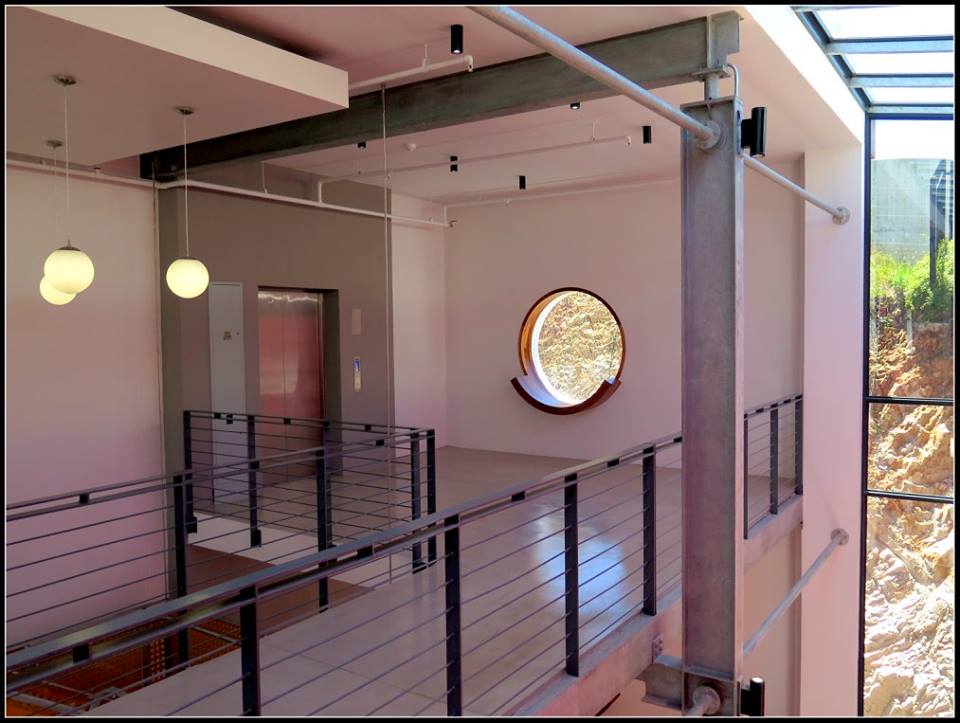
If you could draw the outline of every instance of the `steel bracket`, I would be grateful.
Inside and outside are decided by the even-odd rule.
[[[661,655],[638,677],[645,683],[646,689],[644,701],[656,705],[674,710],[685,711],[694,706],[694,692],[701,687],[711,688],[719,695],[721,703],[716,715],[735,716],[740,714],[741,687],[739,681],[730,681],[700,672],[683,669],[681,660],[673,656]]]

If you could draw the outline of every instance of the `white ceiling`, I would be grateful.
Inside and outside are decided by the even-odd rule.
[[[516,193],[516,175],[526,174],[529,190],[571,185],[589,185],[602,179],[645,180],[679,176],[679,132],[676,127],[621,96],[586,103],[576,112],[565,106],[389,139],[387,145],[388,168],[444,161],[456,154],[463,160],[459,174],[440,168],[392,175],[390,186],[401,193],[447,202]],[[465,25],[465,51],[474,55],[478,67],[539,53],[536,48],[462,6],[402,6],[380,7],[281,6],[241,7],[217,6],[200,9],[231,27],[248,28],[260,36],[270,36],[348,72],[350,82],[418,66],[426,43],[432,60],[449,59],[449,24]],[[744,106],[768,106],[768,161],[795,159],[807,149],[837,147],[851,143],[849,131],[776,44],[752,18],[747,6],[518,6],[520,11],[573,43],[579,44],[734,9],[741,13],[741,52],[730,59],[741,68]],[[167,106],[196,102],[211,123],[231,123],[241,116],[250,128],[278,121],[259,120],[274,104],[261,89],[229,88],[213,103],[204,95],[221,90],[201,83],[198,89],[181,73],[164,78],[160,92],[166,99],[200,93],[199,97],[165,101]],[[370,138],[365,151],[349,146],[279,159],[273,162],[329,176],[353,176],[358,167],[371,173],[383,169],[383,150],[378,140]],[[633,145],[615,143],[529,155],[469,165],[469,157],[589,140],[595,120],[597,138],[632,135]],[[701,85],[692,83],[657,90],[658,95],[675,104],[700,100]],[[43,140],[56,130],[57,88],[50,82],[45,107],[33,116],[55,115],[52,131],[35,132],[35,149],[26,152],[40,155]],[[111,128],[114,114],[130,104],[129,95],[101,95],[101,122]],[[158,129],[177,122],[154,115],[143,120]],[[653,125],[653,145],[642,145],[640,127]],[[125,62],[122,75],[136,78],[137,66]],[[8,104],[8,134],[14,115],[24,115]],[[39,73],[39,86],[56,69]],[[23,73],[8,66],[8,78]],[[368,181],[380,184],[382,176],[367,176]],[[404,150],[407,143],[417,143],[415,152]],[[97,52],[107,63],[110,54]],[[42,46],[33,55],[43,57]]]
[[[46,139],[64,139],[63,89],[52,80],[52,75],[74,75],[78,84],[69,89],[70,159],[84,165],[100,165],[108,161],[179,144],[182,139],[181,119],[174,106],[193,106],[197,111],[189,120],[189,139],[213,137],[346,107],[346,73],[250,39],[163,7],[45,7],[39,9],[6,7],[6,136],[8,152],[32,155],[47,155]]]

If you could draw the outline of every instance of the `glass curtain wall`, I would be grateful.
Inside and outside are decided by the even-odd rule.
[[[954,310],[954,158],[952,118],[906,120],[875,117],[868,121],[868,199],[865,355],[863,528],[862,713],[866,715],[952,715],[954,711]]]

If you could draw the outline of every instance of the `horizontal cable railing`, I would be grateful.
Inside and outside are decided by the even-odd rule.
[[[41,701],[46,686],[149,649],[153,656],[129,675],[78,688],[74,710],[88,710],[106,704],[102,712],[113,715],[291,714],[360,715],[503,714],[517,710],[551,675],[579,675],[580,657],[619,625],[639,613],[656,615],[660,598],[679,584],[681,569],[680,491],[682,439],[678,433],[582,464],[387,527],[333,547],[288,559],[141,610],[136,610],[8,654],[8,695]],[[781,411],[798,400],[798,396],[746,412],[747,426],[777,410],[779,435]],[[202,663],[204,684],[171,687],[171,675]],[[409,551],[426,546],[431,552],[417,564]],[[232,626],[215,638],[211,625]]]
[[[744,474],[744,537],[749,538],[751,529],[770,515],[777,515],[784,504],[803,492],[802,455],[802,395],[791,396],[747,410],[743,424]]]
[[[137,608],[285,560],[363,536],[436,509],[435,442],[433,431],[360,425],[364,441],[322,440],[324,445],[278,453],[256,448],[263,456],[216,458],[217,465],[193,458],[191,467],[174,473],[66,493],[7,505],[7,645],[26,645],[122,610]],[[424,567],[424,551],[416,546],[410,550],[410,565]],[[319,586],[317,605],[323,605],[324,585]],[[324,423],[329,430],[346,425]]]

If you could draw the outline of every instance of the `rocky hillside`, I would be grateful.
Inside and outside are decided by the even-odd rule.
[[[864,711],[866,715],[952,715],[954,710],[954,512],[953,505],[921,503],[873,497],[868,506]],[[940,495],[953,495],[953,411],[951,407],[876,405],[870,417],[869,477],[870,488]],[[902,330],[881,333],[872,363],[871,388],[873,394],[906,397],[953,397],[952,347],[954,325],[943,323],[915,324],[910,340]]]

